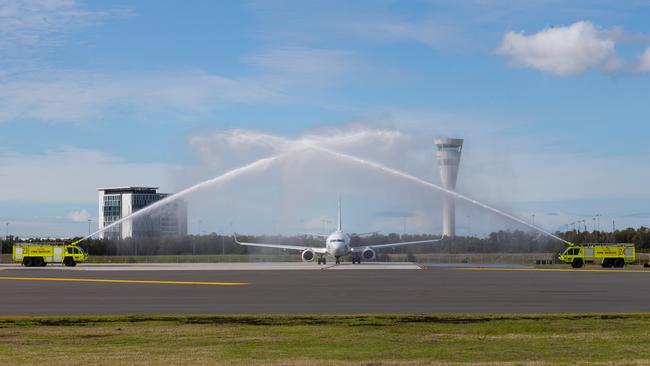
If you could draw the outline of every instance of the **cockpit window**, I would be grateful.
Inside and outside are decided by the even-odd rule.
[[[334,239],[330,240],[330,242],[344,242],[344,240],[342,239]]]

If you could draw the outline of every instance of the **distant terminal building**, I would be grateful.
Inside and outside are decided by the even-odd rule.
[[[99,234],[99,239],[118,239],[147,237],[187,235],[187,204],[181,199],[172,202],[149,214],[132,220],[128,220]],[[99,228],[101,229],[120,219],[129,215],[168,196],[168,193],[157,193],[157,187],[114,187],[112,188],[98,188],[99,208]]]
[[[449,190],[455,190],[456,186],[463,146],[463,139],[453,138],[439,138],[434,141],[437,148],[436,157],[438,165],[438,169],[443,187]],[[443,235],[451,237],[455,236],[456,231],[455,218],[455,203],[454,198],[448,195],[444,195],[443,200],[443,212],[442,216],[443,222]]]

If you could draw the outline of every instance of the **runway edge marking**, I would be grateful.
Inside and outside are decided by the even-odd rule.
[[[191,281],[177,281],[155,280],[131,280],[109,279],[74,278],[44,277],[10,277],[2,276],[0,280],[34,281],[50,281],[73,282],[107,283],[121,283],[144,284],[161,284],[184,285],[200,285],[223,286],[243,286],[248,285],[251,283],[241,282],[213,282]]]
[[[568,272],[577,273],[581,272],[586,273],[650,273],[650,271],[646,270],[610,270],[602,269],[604,270],[594,269],[565,269],[531,268],[451,268],[452,270],[471,271],[526,271],[549,272]]]

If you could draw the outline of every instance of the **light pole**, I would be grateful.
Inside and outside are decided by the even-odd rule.
[[[88,234],[90,237],[91,233],[91,227],[92,219],[89,218],[87,221],[88,221]]]
[[[593,232],[597,231],[596,230],[596,217],[594,217],[592,218],[593,224]]]
[[[6,233],[5,240],[8,241],[9,239],[9,222],[6,222]]]
[[[532,225],[535,226],[535,216],[537,215],[533,214],[532,215]]]
[[[600,217],[602,217],[602,214],[598,214],[596,215],[597,225],[597,231],[601,232],[600,231]]]

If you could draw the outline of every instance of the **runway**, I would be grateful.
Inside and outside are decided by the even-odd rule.
[[[52,267],[31,269],[9,266],[0,266],[0,315],[156,314],[191,313],[195,314],[288,313],[514,313],[586,312],[650,312],[650,271],[635,267],[629,270],[588,270],[515,268],[445,267],[408,264],[380,264],[368,263],[360,265],[320,266],[309,263],[280,264],[166,265],[85,265],[70,269]]]

